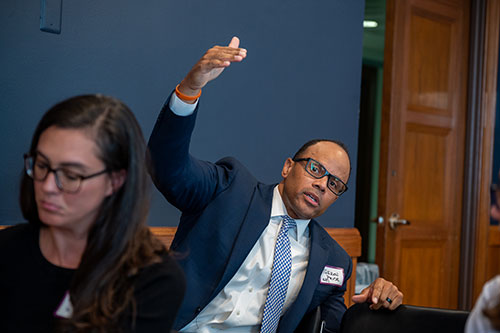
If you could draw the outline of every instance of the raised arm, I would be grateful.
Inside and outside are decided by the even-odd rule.
[[[185,103],[196,103],[190,96],[196,96],[205,85],[219,76],[225,68],[233,62],[241,62],[246,56],[246,50],[238,48],[240,40],[235,36],[227,47],[215,46],[208,50],[203,56],[192,68],[177,88],[178,92],[172,94],[165,104],[157,120],[149,141],[149,146],[152,164],[151,173],[154,183],[170,203],[183,211],[194,211],[202,208],[227,182],[227,173],[224,167],[198,160],[189,154],[189,146],[197,112],[196,107]]]

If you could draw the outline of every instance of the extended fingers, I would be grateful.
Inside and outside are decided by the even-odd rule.
[[[198,62],[196,66],[198,67],[200,72],[203,73],[207,73],[214,69],[227,67],[230,65],[230,61],[215,58],[213,59],[203,59]]]
[[[209,82],[217,78],[222,73],[225,68],[229,66],[234,62],[241,62],[246,56],[247,52],[245,49],[239,48],[239,39],[236,37],[233,38],[228,46],[215,46],[208,50],[203,56],[192,68],[181,82],[178,88],[180,92],[189,96],[194,96]]]
[[[233,62],[240,62],[245,58],[247,54],[247,50],[242,48],[238,47],[240,42],[238,37],[234,36],[228,46],[215,46],[209,49],[200,60],[198,64],[201,70],[205,72],[215,68],[222,68],[227,67]]]
[[[215,46],[207,51],[204,55],[198,62],[195,66],[203,73],[207,73],[214,69],[228,67],[233,62],[239,62],[243,60],[246,56],[246,50],[240,49],[234,49],[226,47]]]
[[[381,278],[377,278],[369,287],[371,291],[371,301],[374,305],[378,304],[384,288],[385,280]]]
[[[229,47],[234,48],[238,48],[239,46],[240,41],[238,37],[234,36],[231,40],[228,46]]]
[[[373,293],[373,288],[370,287],[372,286],[368,286],[361,291],[361,295],[365,295],[367,300],[371,302],[371,300]]]
[[[247,52],[245,49],[214,46],[206,52],[202,59],[217,59],[231,62],[243,60],[246,56]]]

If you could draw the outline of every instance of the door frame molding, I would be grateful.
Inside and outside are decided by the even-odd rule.
[[[478,201],[480,189],[481,169],[482,159],[474,156],[481,156],[483,131],[482,126],[483,115],[481,106],[482,102],[483,68],[484,61],[483,56],[485,34],[484,19],[486,15],[486,0],[472,1],[470,16],[469,69],[468,78],[467,115],[465,140],[463,198],[462,217],[460,271],[458,309],[466,309],[471,307],[472,289],[474,278],[474,263],[476,255],[476,237],[477,231],[475,222],[477,215],[479,203]]]

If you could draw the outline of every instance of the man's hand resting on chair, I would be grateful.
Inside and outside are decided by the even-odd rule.
[[[371,309],[376,310],[382,307],[391,310],[395,309],[402,304],[403,300],[403,294],[393,283],[382,278],[377,278],[374,282],[364,289],[362,291],[359,295],[355,295],[352,299],[354,303],[363,303],[365,302],[372,303],[370,307]]]

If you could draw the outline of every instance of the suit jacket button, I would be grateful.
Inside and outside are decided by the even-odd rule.
[[[197,314],[201,312],[201,307],[197,307],[195,311],[196,315]]]

